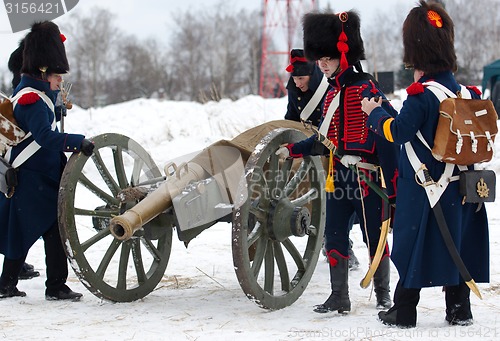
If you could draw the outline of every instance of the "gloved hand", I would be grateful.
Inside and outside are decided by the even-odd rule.
[[[280,159],[285,159],[290,157],[290,153],[288,148],[285,146],[281,146],[275,153],[275,155],[278,155]]]
[[[361,161],[361,157],[359,156],[349,155],[343,155],[340,161],[346,168],[349,168],[349,165],[354,165],[360,161]]]
[[[80,150],[85,156],[91,156],[95,147],[94,143],[91,141],[87,139],[83,139],[81,143]]]

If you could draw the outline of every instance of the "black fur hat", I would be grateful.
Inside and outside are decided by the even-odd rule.
[[[330,13],[307,13],[303,18],[303,26],[304,48],[306,58],[315,61],[323,57],[328,57],[336,59],[341,59],[342,64],[344,54],[348,64],[352,65],[361,60],[365,59],[363,41],[360,32],[360,19],[358,14],[352,10],[336,14]]]
[[[15,89],[19,83],[21,78],[21,70],[23,62],[24,39],[24,37],[19,43],[19,45],[17,49],[11,54],[8,63],[8,67],[10,71],[11,71],[13,75],[12,84],[12,88]]]
[[[311,75],[314,69],[314,62],[309,61],[305,58],[303,49],[292,49],[290,53],[290,63],[285,70],[291,74],[291,76],[306,76]]]
[[[419,6],[412,9],[405,20],[403,26],[403,41],[404,49],[403,62],[408,66],[423,71],[427,74],[432,74],[444,71],[451,71],[453,72],[457,70],[457,60],[454,47],[454,23],[443,7],[439,4],[435,2],[426,2],[421,0]]]
[[[64,44],[65,37],[61,34],[57,25],[49,21],[42,22],[33,24],[31,30],[25,37],[23,56],[23,60],[21,72],[40,77],[45,73],[48,74],[55,73],[64,74],[69,72],[69,66],[66,55]]]

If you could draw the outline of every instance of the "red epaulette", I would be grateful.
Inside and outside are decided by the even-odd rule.
[[[407,94],[410,95],[416,95],[424,92],[424,88],[423,84],[418,82],[413,82],[406,90]]]
[[[467,89],[471,90],[475,93],[480,96],[483,93],[475,86],[466,86]]]
[[[38,94],[33,92],[30,92],[25,94],[18,99],[18,104],[24,105],[28,105],[36,103],[37,101],[41,99],[39,95]]]

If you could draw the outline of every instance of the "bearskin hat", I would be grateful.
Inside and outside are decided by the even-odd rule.
[[[307,13],[303,18],[303,28],[304,50],[306,58],[313,61],[318,60],[323,57],[328,57],[336,59],[341,59],[341,65],[344,56],[350,66],[361,60],[365,59],[363,42],[360,32],[360,16],[353,10],[337,14],[329,13]]]
[[[411,67],[423,71],[427,74],[433,74],[444,71],[457,71],[457,60],[454,47],[454,23],[443,7],[439,3],[433,2],[426,2],[421,0],[419,6],[412,9],[405,20],[403,26],[403,40],[404,50],[403,61],[407,67]]]
[[[57,25],[49,21],[42,22],[33,24],[30,32],[26,35],[24,44],[23,59],[21,72],[35,76],[40,76],[45,72],[48,74],[55,73],[64,74],[69,72],[69,66],[64,45],[65,37],[61,34]]]
[[[24,39],[22,39],[19,43],[19,45],[17,49],[11,54],[8,63],[8,67],[10,71],[11,71],[13,75],[12,82],[12,88],[15,89],[19,83],[21,78],[21,70],[23,62]]]
[[[291,76],[306,76],[311,75],[314,69],[314,62],[309,61],[305,58],[303,49],[292,49],[290,53],[290,63],[286,69],[286,71],[291,73]]]

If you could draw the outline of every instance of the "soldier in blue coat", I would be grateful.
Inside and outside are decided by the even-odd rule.
[[[339,155],[330,156],[329,162],[334,171],[334,189],[327,194],[326,211],[325,241],[329,263],[331,289],[331,294],[325,302],[315,307],[314,311],[320,313],[336,311],[347,314],[351,309],[348,288],[348,258],[350,218],[354,212],[359,218],[364,241],[368,246],[371,258],[375,255],[380,236],[380,228],[384,219],[382,198],[367,185],[349,165],[370,164],[381,167],[388,186],[388,194],[391,200],[395,200],[395,181],[397,174],[398,147],[372,133],[365,125],[368,116],[361,111],[361,101],[363,97],[374,97],[385,98],[372,76],[362,71],[360,60],[364,58],[364,49],[360,31],[360,19],[356,12],[350,11],[338,14],[322,13],[307,13],[303,19],[305,56],[309,59],[317,61],[323,73],[328,77],[330,88],[324,103],[323,119],[319,129],[327,128],[325,134],[336,147]],[[387,308],[391,306],[389,290],[390,262],[386,243],[382,260],[374,276],[374,284],[378,308]],[[325,148],[313,137],[281,148],[276,152],[284,156],[299,157],[325,153]],[[358,168],[380,186],[380,169],[374,166],[372,170]],[[384,107],[395,115],[395,111],[386,100]],[[333,110],[333,117],[328,118],[328,110]]]
[[[8,63],[8,69],[12,72],[13,76],[12,83],[12,89],[15,90],[19,83],[21,78],[22,58],[24,47],[24,39],[20,41],[18,48],[11,54]],[[40,273],[34,269],[34,266],[25,262],[22,267],[19,275],[19,279],[30,279],[35,277],[39,277]]]
[[[402,150],[399,166],[398,191],[394,224],[392,258],[400,277],[394,296],[394,306],[386,312],[380,312],[379,317],[384,324],[415,328],[417,319],[417,307],[421,288],[439,286],[444,286],[446,309],[445,319],[451,324],[466,325],[473,323],[469,298],[470,290],[464,282],[445,245],[424,188],[416,182],[406,145]],[[439,115],[439,99],[421,83],[431,80],[436,81],[455,93],[461,89],[453,75],[457,68],[454,46],[454,26],[452,20],[441,5],[423,2],[411,10],[403,25],[404,62],[414,69],[414,83],[407,89],[408,97],[396,119],[373,100],[363,99],[363,109],[369,116],[367,124],[374,133],[396,144],[404,144],[410,142],[420,162],[426,165],[432,178],[436,181],[444,174],[445,163],[435,160],[431,152],[416,135],[420,131],[428,145],[432,148]],[[460,255],[475,282],[489,282],[489,248],[487,215],[484,206],[476,213],[477,204],[462,203],[458,180],[449,183],[439,201],[447,224]],[[479,98],[479,90],[470,87],[472,98]],[[457,175],[459,170],[455,167],[453,175]]]
[[[323,73],[316,63],[306,60],[303,49],[292,49],[290,53],[290,63],[285,70],[290,73],[290,78],[287,85],[288,99],[287,111],[285,115],[285,119],[300,122],[302,112],[317,91],[322,91],[323,93],[317,104],[312,110],[307,120],[316,127],[318,127],[322,116],[323,101],[328,91],[328,85],[324,88],[320,86],[324,77]],[[352,249],[353,243],[349,238],[349,270],[356,270],[359,266],[359,262]],[[355,213],[350,220],[350,231],[355,223],[360,223]],[[326,251],[323,247],[323,251],[326,256]]]
[[[69,71],[63,42],[65,38],[61,35],[58,26],[51,22],[35,23],[24,41],[22,76],[14,94],[27,88],[32,88],[40,92],[28,92],[20,97],[14,111],[14,116],[20,128],[31,135],[8,152],[8,161],[12,163],[34,141],[40,145],[39,149],[17,168],[18,185],[12,197],[0,197],[0,251],[4,256],[3,270],[0,279],[0,298],[22,296],[27,294],[17,289],[18,276],[26,258],[28,251],[38,238],[42,237],[45,245],[47,275],[45,296],[47,300],[79,300],[82,294],[74,292],[65,284],[68,276],[68,266],[57,223],[57,202],[60,179],[66,162],[65,152],[80,152],[91,156],[94,147],[91,141],[85,139],[83,135],[60,133],[53,124],[56,120],[55,115],[50,107],[54,106],[63,75]]]

